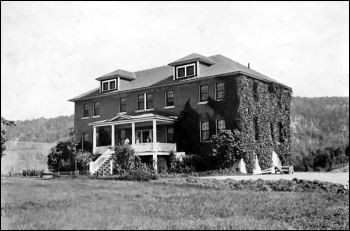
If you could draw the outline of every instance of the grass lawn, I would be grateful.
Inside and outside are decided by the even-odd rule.
[[[349,229],[349,196],[345,194],[313,193],[309,192],[274,192],[236,191],[225,189],[216,189],[168,184],[158,184],[151,182],[134,182],[103,180],[73,179],[60,179],[46,180],[31,178],[1,178],[1,229]]]

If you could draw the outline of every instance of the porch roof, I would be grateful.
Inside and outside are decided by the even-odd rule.
[[[151,113],[136,115],[128,115],[124,113],[119,113],[114,117],[110,119],[93,122],[88,124],[90,126],[102,126],[107,125],[122,124],[126,124],[136,122],[146,122],[156,120],[156,121],[167,122],[172,123],[178,117],[174,116],[167,116]]]

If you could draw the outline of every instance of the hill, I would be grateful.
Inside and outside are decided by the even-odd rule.
[[[50,143],[59,141],[68,137],[68,133],[70,132],[74,125],[73,123],[74,117],[73,115],[69,116],[59,116],[55,118],[51,118],[47,119],[42,117],[34,120],[15,121],[16,126],[8,128],[8,135],[9,139],[14,140],[29,142],[45,142]]]

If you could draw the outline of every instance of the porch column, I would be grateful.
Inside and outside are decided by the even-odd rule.
[[[153,154],[153,167],[156,173],[158,173],[157,168],[157,154]]]
[[[156,148],[157,136],[157,132],[156,121],[154,118],[153,123],[153,151],[157,151]]]
[[[96,128],[97,127],[93,126],[93,153],[97,152],[96,151]]]
[[[111,134],[112,132],[111,137],[111,145],[113,148],[114,150],[115,142],[115,125],[111,125]]]
[[[132,122],[132,132],[131,145],[134,145],[135,143],[135,122]]]

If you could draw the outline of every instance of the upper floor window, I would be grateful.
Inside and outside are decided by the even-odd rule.
[[[200,102],[204,102],[208,101],[208,91],[209,93],[208,89],[209,91],[208,85],[200,85]]]
[[[83,105],[83,117],[89,117],[89,103],[87,103]]]
[[[140,94],[142,95],[138,95],[138,110],[144,110],[145,109],[145,105],[144,94]]]
[[[209,122],[207,121],[202,121],[200,125],[201,137],[201,141],[207,141],[209,138]]]
[[[193,63],[191,64],[179,66],[176,67],[176,76],[177,78],[181,78],[195,76],[196,74],[196,64]]]
[[[110,79],[112,80],[108,80],[102,81],[102,91],[106,91],[115,90],[117,89],[117,79]]]
[[[100,102],[94,102],[93,105],[93,116],[99,116],[100,114]]]
[[[216,100],[223,100],[224,98],[225,89],[224,88],[224,83],[220,82],[221,83],[216,83]]]
[[[166,96],[165,94],[166,100],[166,105],[164,106],[174,106],[174,92],[173,90],[170,90],[166,91]]]
[[[255,101],[258,101],[258,84],[255,80],[253,83],[253,97]]]
[[[146,109],[150,109],[153,108],[153,94],[149,93],[147,93],[146,96]]]
[[[119,103],[120,108],[120,112],[126,112],[126,97],[122,97],[121,99],[120,97],[120,105]]]
[[[217,131],[216,129],[216,134],[219,134],[221,131],[226,129],[226,127],[225,120],[221,119],[220,119],[216,121],[216,125]]]

